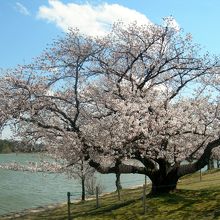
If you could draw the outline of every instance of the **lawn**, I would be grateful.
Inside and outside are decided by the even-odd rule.
[[[96,202],[93,200],[71,204],[71,215],[74,220],[121,220],[156,219],[166,220],[179,219],[201,219],[220,219],[220,170],[215,170],[203,174],[201,182],[199,173],[187,176],[181,179],[178,185],[178,190],[170,194],[165,194],[154,198],[146,197],[146,214],[144,215],[143,209],[142,192],[142,188],[130,189],[124,189],[121,193],[121,201],[118,201],[117,194],[113,193],[104,196],[100,198],[100,208],[96,209]],[[67,220],[67,207],[65,204],[64,206],[38,213],[33,213],[16,218],[14,215],[13,219],[20,220]],[[147,189],[149,192],[150,188]]]

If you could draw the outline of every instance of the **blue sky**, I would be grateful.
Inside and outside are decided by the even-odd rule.
[[[128,23],[132,18],[137,20],[141,23],[153,22],[160,25],[163,22],[162,17],[173,16],[177,25],[185,31],[191,33],[195,42],[200,44],[208,51],[216,54],[220,54],[220,1],[218,0],[118,0],[120,1],[112,0],[101,1],[99,0],[57,0],[0,0],[0,25],[1,29],[0,42],[0,68],[12,68],[19,64],[29,63],[31,59],[37,56],[55,39],[66,32],[68,26],[77,26],[87,34],[103,32],[103,25],[110,24],[116,20],[121,19]],[[3,137],[8,137],[11,132],[6,128],[3,133]]]
[[[141,23],[148,20],[161,25],[163,17],[169,16],[173,16],[177,24],[186,32],[190,32],[195,42],[201,44],[206,50],[216,54],[220,54],[220,0],[126,0],[105,0],[107,1],[91,0],[87,1],[81,0],[0,0],[0,25],[1,29],[0,52],[0,68],[7,68],[30,62],[32,58],[40,54],[53,40],[64,33],[69,25],[77,25],[85,31],[101,31],[99,22],[111,23],[116,18],[128,20],[133,17],[139,19]]]

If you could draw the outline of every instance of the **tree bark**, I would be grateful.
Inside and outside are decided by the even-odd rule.
[[[116,185],[116,190],[118,194],[118,199],[120,202],[121,198],[121,192],[120,191],[122,188],[120,180],[120,176],[121,174],[120,173],[116,173],[116,183],[115,181]]]
[[[155,195],[163,193],[167,193],[176,189],[177,183],[179,178],[177,174],[178,174],[178,170],[179,164],[172,166],[164,159],[160,159],[156,161],[159,165],[159,170],[158,170],[148,177],[150,178],[152,182],[152,186],[150,194],[153,195]]]
[[[149,175],[147,174],[153,170],[149,170],[145,167],[142,167],[130,165],[125,164],[121,163],[121,164],[116,166],[108,167],[102,165],[98,162],[95,161],[91,159],[89,162],[89,165],[96,169],[99,172],[104,174],[111,173],[116,173],[118,172],[122,174],[122,173],[127,174],[133,173],[144,174]]]
[[[83,176],[81,180],[82,189],[81,200],[84,201],[85,201],[85,179]]]
[[[177,173],[178,177],[181,177],[185,175],[193,173],[201,169],[205,166],[208,165],[210,156],[211,156],[212,149],[219,146],[220,144],[220,138],[218,139],[217,139],[208,143],[203,153],[199,159],[195,162],[191,164],[182,165],[178,168],[178,172]]]
[[[115,184],[116,182],[116,187],[117,191],[121,190],[122,188],[121,182],[120,179],[120,173],[116,173],[116,180]]]
[[[158,176],[152,181],[152,186],[151,190],[150,195],[156,195],[164,193],[168,193],[175,190],[177,185],[178,179],[177,175],[172,175],[174,176],[168,176],[164,177]]]

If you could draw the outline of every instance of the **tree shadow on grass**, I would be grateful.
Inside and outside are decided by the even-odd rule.
[[[171,209],[163,211],[167,214],[167,219],[173,219],[175,215],[176,220],[177,219],[191,219],[195,218],[208,219],[215,219],[220,216],[220,191],[208,190],[202,190],[198,191],[192,190],[181,190],[177,193],[168,195],[162,197],[164,205],[166,205]]]
[[[127,200],[118,201],[116,196],[106,198],[102,198],[100,208],[96,209],[96,204],[95,200],[82,203],[74,204],[71,207],[71,216],[75,219],[105,219],[118,220],[155,219],[176,219],[220,219],[220,189],[216,190],[186,190],[182,189],[173,193],[160,195],[156,197],[151,197],[147,196],[146,200],[147,206],[147,211],[146,215],[143,215],[143,205],[141,197],[140,199],[141,190],[130,196],[125,193],[125,199]],[[67,219],[67,208],[65,205],[64,207],[49,211],[29,216],[29,218],[23,218],[32,220],[36,219],[61,220]]]
[[[89,205],[90,209],[83,213],[77,212],[73,213],[75,218],[89,219],[95,216],[100,220],[102,216],[106,216],[109,219],[145,219],[145,217],[149,219],[198,219],[199,216],[202,219],[206,218],[209,219],[217,219],[220,215],[220,211],[218,211],[218,207],[220,207],[220,191],[212,190],[201,190],[197,191],[193,190],[178,190],[178,192],[173,193],[169,194],[165,194],[155,197],[147,197],[147,212],[146,216],[143,216],[143,210],[141,198],[131,199],[127,201],[123,201],[119,202],[113,201],[109,204],[109,203],[102,204],[101,208],[95,209],[95,203]],[[214,201],[211,204],[210,201]]]
[[[117,203],[109,205],[104,205],[97,209],[95,208],[91,209],[88,211],[84,213],[73,213],[75,218],[78,217],[82,217],[86,216],[88,218],[89,216],[102,215],[104,214],[102,213],[109,213],[113,211],[124,207],[136,202],[137,200],[138,199],[133,199],[133,200],[117,202]]]

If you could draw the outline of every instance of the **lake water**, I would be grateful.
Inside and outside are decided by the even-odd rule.
[[[16,171],[6,170],[0,169],[0,215],[12,212],[18,212],[22,210],[30,208],[34,208],[45,205],[64,202],[66,201],[66,195],[68,191],[74,194],[73,199],[79,199],[81,194],[81,189],[80,185],[77,181],[73,179],[69,179],[63,174],[50,174],[36,173]],[[24,163],[30,161],[38,161],[43,158],[38,154],[24,154],[0,154],[0,163],[7,162],[17,162]],[[125,175],[121,175],[121,182],[123,187],[128,187],[136,185],[144,184],[144,176],[136,174],[127,174]],[[115,191],[115,174],[98,174],[97,177],[98,181],[105,187],[104,191],[107,192]]]

